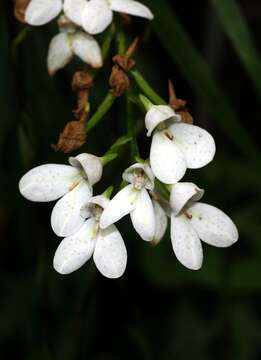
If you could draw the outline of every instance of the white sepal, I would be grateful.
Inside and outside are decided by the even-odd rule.
[[[38,26],[43,25],[54,19],[61,11],[62,9],[62,0],[31,0],[29,3],[25,12],[25,20],[27,24]]]
[[[155,231],[155,218],[154,211],[151,199],[146,189],[139,190],[139,194],[135,202],[135,206],[133,210],[130,214],[132,223],[134,228],[143,240],[148,241],[152,241],[154,237]]]
[[[82,17],[83,11],[86,5],[87,0],[64,0],[64,2],[63,9],[65,14],[71,21],[77,25],[81,26],[82,24]]]
[[[83,10],[82,19],[82,25],[85,31],[86,31],[90,34],[98,34],[104,31],[107,27],[112,21],[113,17],[113,13],[108,4],[107,0],[89,0],[86,4]]]
[[[94,68],[99,68],[103,65],[101,50],[97,41],[91,36],[83,32],[79,31],[77,31],[74,35],[72,41],[72,47],[74,54],[78,56],[81,60],[90,65]]]
[[[149,8],[139,2],[131,0],[110,0],[110,6],[113,11],[115,11],[145,18],[152,20],[154,17],[152,13]]]
[[[127,253],[125,245],[120,233],[114,225],[111,225],[105,229],[100,230],[94,252],[93,258],[96,265],[101,274],[108,278],[118,278],[122,276],[126,268],[127,260]]]
[[[167,136],[164,131],[160,132],[156,132],[153,136],[150,153],[150,162],[152,170],[156,177],[162,182],[168,184],[173,184],[178,182],[184,175],[186,171],[186,162],[184,157],[182,153],[179,149]]]
[[[201,242],[198,235],[183,214],[177,217],[172,214],[171,217],[171,240],[173,249],[176,256],[179,261],[186,267],[192,270],[197,270],[201,268],[203,259],[203,254]]]
[[[196,203],[189,207],[188,212],[192,217],[189,221],[197,233],[201,240],[211,245],[219,247],[226,247],[230,246],[235,243],[238,239],[238,233],[237,229],[235,225],[232,221],[224,212],[213,206],[203,203]]]
[[[86,181],[82,180],[77,186],[57,202],[53,209],[51,216],[51,224],[52,228],[56,235],[66,237],[71,235],[78,231],[84,222],[85,218],[81,215],[81,207],[88,202],[92,195],[92,189]]]
[[[120,191],[112,198],[107,206],[103,212],[101,216],[100,223],[100,227],[103,229],[107,227],[116,222],[129,213],[134,209],[136,200],[139,193],[139,191],[135,190],[131,184],[125,187]]]
[[[152,200],[154,212],[155,220],[155,231],[154,235],[153,240],[154,245],[156,245],[160,242],[164,235],[166,231],[168,222],[166,213],[162,207],[157,201],[153,200]]]
[[[172,124],[169,128],[173,135],[173,142],[177,145],[184,155],[187,163],[187,167],[193,169],[200,168],[206,165],[213,160],[215,153],[216,149],[214,140],[212,136],[205,130],[197,126],[189,124],[181,123]]]
[[[47,62],[48,72],[51,76],[55,74],[58,70],[66,66],[71,60],[73,56],[73,52],[72,49],[70,42],[70,36],[65,32],[63,32],[53,37],[50,43],[47,58]]]
[[[80,229],[73,235],[62,240],[56,251],[53,262],[53,265],[56,271],[61,274],[69,274],[77,270],[90,259],[94,251],[95,243],[96,238],[94,229],[96,224],[95,219],[91,218],[86,221]]]
[[[51,164],[45,164],[32,169],[24,175],[21,179],[19,183],[19,189],[21,193],[26,199],[37,202],[47,202],[59,199],[61,197],[67,193],[74,184],[75,182],[79,181],[79,171],[71,166],[67,165]]]

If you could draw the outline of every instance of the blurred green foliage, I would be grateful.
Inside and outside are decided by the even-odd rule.
[[[205,259],[202,271],[192,272],[182,267],[174,257],[168,234],[158,247],[152,248],[137,237],[126,218],[120,222],[119,227],[126,241],[129,257],[127,272],[121,280],[110,281],[102,277],[90,262],[69,277],[61,277],[52,270],[52,258],[59,241],[51,231],[49,223],[51,204],[31,204],[19,196],[17,185],[22,174],[33,166],[48,162],[67,162],[65,155],[54,153],[50,147],[66,122],[72,119],[71,110],[76,100],[70,89],[70,78],[74,71],[82,68],[82,63],[76,61],[52,79],[47,76],[46,57],[49,40],[57,32],[55,23],[39,28],[30,29],[17,23],[13,17],[11,0],[3,0],[0,6],[0,186],[1,283],[0,312],[0,358],[69,360],[76,359],[108,360],[113,359],[201,359],[227,359],[248,360],[260,358],[261,340],[261,316],[260,312],[261,288],[261,225],[260,221],[261,183],[259,136],[261,81],[260,44],[261,34],[261,1],[209,0],[195,3],[188,0],[180,2],[149,0],[143,1],[155,12],[155,22],[145,25],[141,19],[134,19],[127,29],[129,40],[138,34],[144,40],[136,56],[138,69],[161,96],[167,100],[167,78],[173,79],[179,97],[187,99],[196,124],[209,130],[216,138],[217,150],[215,161],[204,169],[188,172],[186,177],[206,189],[205,201],[222,209],[234,219],[239,229],[240,241],[230,249],[204,248]],[[126,105],[124,99],[118,99],[103,122],[93,129],[83,150],[103,155],[118,137],[127,134]],[[129,163],[128,151],[106,168],[103,181],[96,186],[97,193],[104,190],[109,184],[119,185],[121,181],[118,175]],[[108,92],[108,80],[111,64],[108,60],[105,67],[97,74],[95,88],[91,95],[92,112],[97,108]],[[130,114],[138,129],[143,129],[143,113],[134,105]],[[142,130],[138,139],[142,157],[146,156],[150,144]],[[117,51],[115,43],[110,55]]]

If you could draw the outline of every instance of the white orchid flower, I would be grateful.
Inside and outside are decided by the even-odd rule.
[[[120,233],[114,225],[111,225],[105,229],[101,229],[99,224],[100,218],[104,208],[108,205],[109,201],[103,194],[92,198],[89,201],[82,209],[82,216],[87,219],[79,230],[73,235],[63,239],[56,251],[53,262],[53,265],[56,271],[61,274],[69,274],[78,269],[90,259],[92,255],[97,268],[105,277],[112,278],[118,278],[122,276],[126,268],[127,260],[127,253],[125,245]]]
[[[100,158],[90,154],[83,153],[75,157],[70,157],[69,160],[70,165],[50,164],[41,165],[27,172],[21,179],[19,183],[19,189],[21,193],[26,199],[37,202],[47,202],[56,200],[61,198],[54,206],[51,216],[51,225],[54,232],[59,236],[69,236],[76,232],[83,224],[85,219],[80,212],[81,207],[92,197],[92,186],[101,179],[103,168]]]
[[[181,118],[171,107],[163,105],[156,106],[151,104],[145,118],[146,127],[148,131],[147,136],[153,135],[150,153],[150,162],[152,170],[156,177],[162,182],[168,184],[173,184],[178,182],[184,175],[187,168],[193,169],[200,168],[208,164],[213,158],[215,154],[215,143],[213,137],[205,130],[199,127],[181,122]]]
[[[54,75],[58,70],[66,66],[72,59],[74,55],[78,56],[82,61],[88,64],[94,68],[98,68],[102,66],[103,63],[101,50],[99,45],[97,41],[91,36],[82,31],[79,30],[71,23],[68,24],[67,19],[62,15],[59,20],[59,24],[66,24],[60,27],[60,33],[53,37],[50,43],[47,59],[47,63],[48,71],[50,75]]]
[[[167,229],[168,221],[167,215],[165,210],[158,200],[157,202],[155,199],[152,199],[153,206],[155,219],[155,231],[154,236],[152,241],[153,245],[156,245],[161,241],[164,236]]]
[[[124,180],[130,183],[114,196],[104,211],[101,217],[100,224],[101,228],[106,228],[119,220],[126,215],[130,214],[132,223],[136,231],[144,241],[152,241],[155,234],[155,217],[153,205],[148,190],[153,190],[154,186],[154,176],[150,168],[147,164],[136,163],[130,167],[124,172],[123,177]]]
[[[67,17],[72,20],[76,24],[83,27],[89,34],[97,34],[103,32],[111,23],[113,19],[113,11],[124,13],[132,15],[149,19],[153,19],[153,15],[151,11],[145,6],[139,2],[132,0],[88,0],[90,1],[82,0],[64,0],[64,11]]]
[[[206,243],[218,247],[228,247],[235,243],[238,239],[238,232],[236,226],[226,214],[217,208],[207,204],[198,202],[205,192],[192,183],[179,183],[172,186],[170,200],[170,204],[172,209],[171,218],[171,239],[174,252],[178,260],[186,267],[192,270],[197,270],[201,268],[203,259],[203,254],[201,240]]]

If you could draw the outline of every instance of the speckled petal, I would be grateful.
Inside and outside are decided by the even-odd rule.
[[[81,213],[81,208],[88,202],[92,195],[92,189],[86,181],[82,181],[78,185],[61,199],[57,202],[52,212],[51,219],[51,225],[55,233],[59,236],[65,237],[70,236],[80,229],[84,222],[84,218]]]
[[[195,184],[187,182],[179,182],[181,183],[174,184],[172,187],[170,197],[170,204],[172,208],[173,214],[176,215],[181,211],[188,202],[199,201],[202,197],[204,194],[204,190],[197,187]]]
[[[162,132],[156,132],[153,136],[151,147],[150,156],[150,162],[152,170],[157,178],[162,182],[168,184],[173,184],[178,182],[184,175],[186,171],[186,162],[184,157],[182,153],[176,145],[166,136],[164,131]]]
[[[53,19],[61,12],[62,8],[62,0],[31,0],[25,12],[25,20],[28,24],[38,26],[42,25],[47,23]]]
[[[97,41],[91,36],[83,32],[77,31],[73,36],[72,46],[74,52],[81,60],[90,65],[94,68],[98,68],[102,66],[103,60],[102,62],[102,57],[101,50]]]
[[[54,36],[50,43],[47,58],[47,63],[48,71],[49,75],[53,75],[60,69],[66,66],[71,60],[73,56],[73,53],[72,48],[70,42],[70,38],[66,32],[62,32],[64,33],[59,33],[58,35]]]
[[[91,218],[86,221],[80,229],[80,230],[71,236],[66,238],[61,242],[56,251],[53,262],[54,269],[59,273],[64,275],[69,274],[77,270],[85,263],[89,260],[93,253],[96,241],[95,230],[96,223],[95,219]]]
[[[103,230],[100,230],[99,234],[95,248],[93,257],[96,265],[101,274],[108,278],[112,279],[121,277],[125,271],[127,263],[127,253],[125,245],[120,233],[114,225],[112,225],[107,228]]]
[[[203,254],[201,242],[196,232],[185,217],[186,216],[181,215],[176,217],[173,213],[171,216],[171,240],[173,249],[176,256],[179,261],[186,267],[192,270],[197,270],[201,268],[203,259]]]
[[[112,10],[115,11],[145,18],[152,20],[154,17],[152,13],[149,8],[139,2],[131,0],[110,0]]]
[[[101,216],[100,223],[100,228],[105,228],[116,222],[126,215],[130,213],[134,209],[136,200],[139,192],[134,189],[132,185],[127,185],[112,198],[107,206],[103,212]]]
[[[19,189],[21,193],[26,199],[37,202],[47,202],[59,199],[61,197],[66,194],[75,183],[75,182],[79,181],[79,171],[71,166],[66,165],[52,164],[46,164],[33,168],[22,177],[19,183]]]
[[[187,167],[193,169],[202,167],[206,165],[213,160],[214,155],[216,150],[215,143],[213,137],[205,130],[197,126],[183,123],[175,124],[170,126],[170,130],[174,136],[173,141],[179,148],[183,153],[186,159]]]
[[[201,240],[211,245],[219,247],[226,247],[230,246],[235,243],[238,239],[238,233],[237,229],[235,225],[232,221],[224,212],[213,206],[207,204],[201,203],[194,203],[188,210],[189,214],[192,215],[190,222],[193,227],[198,234]]]
[[[109,7],[108,1],[104,0],[91,0],[86,3],[82,16],[82,25],[85,31],[86,31],[90,34],[97,34],[103,32],[112,21],[113,17],[112,11]]]
[[[100,160],[97,156],[90,154],[86,153],[82,153],[75,157],[70,157],[69,159],[69,163],[73,166],[85,172],[87,178],[90,185],[94,185],[95,184],[101,179],[103,170],[103,166]]]
[[[136,231],[144,241],[152,241],[154,237],[155,231],[155,218],[154,211],[151,199],[146,189],[142,189],[139,194],[135,203],[135,208],[130,214],[133,226]]]
[[[77,25],[81,26],[82,24],[82,16],[85,5],[86,7],[87,0],[64,0],[64,2],[63,9],[65,14],[71,21]]]

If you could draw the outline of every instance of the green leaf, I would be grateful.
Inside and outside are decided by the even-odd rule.
[[[197,50],[186,31],[174,13],[172,8],[166,0],[157,1],[155,0],[147,0],[146,2],[150,7],[156,16],[153,22],[154,29],[161,43],[166,50],[173,61],[176,64],[196,95],[203,101],[210,115],[217,121],[220,126],[234,143],[246,157],[257,157],[258,153],[257,146],[252,142],[251,138],[239,120],[237,114],[213,77],[208,64]]]
[[[259,54],[253,38],[250,32],[244,17],[239,6],[235,0],[211,0],[215,10],[218,16],[226,34],[230,40],[238,56],[245,68],[255,87],[260,98],[261,98],[261,63]]]

